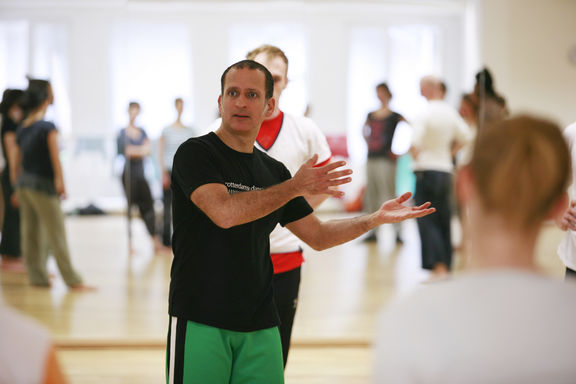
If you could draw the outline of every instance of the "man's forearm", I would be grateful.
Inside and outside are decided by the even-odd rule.
[[[291,179],[263,190],[247,191],[229,195],[227,191],[222,191],[221,185],[203,186],[193,193],[191,197],[193,202],[208,215],[215,224],[223,228],[228,228],[257,220],[267,215],[280,208],[294,198],[300,196],[302,193],[298,191]]]
[[[317,250],[324,250],[353,240],[377,226],[371,218],[371,215],[363,215],[357,217],[346,219],[340,219],[330,220],[322,223],[322,229],[318,237],[317,242],[314,247]]]
[[[315,250],[320,251],[348,242],[360,236],[370,230],[378,226],[373,213],[352,218],[340,219],[336,219],[323,222],[316,216],[312,214],[295,222],[290,223],[286,226],[290,230],[303,241]]]

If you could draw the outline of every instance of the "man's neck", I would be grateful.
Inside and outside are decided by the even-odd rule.
[[[245,134],[247,135],[232,134],[221,127],[214,132],[220,139],[225,144],[229,147],[238,152],[247,153],[253,153],[254,145],[256,138],[256,134]]]
[[[271,116],[265,119],[265,121],[272,120],[278,116],[281,112],[282,111],[278,108],[275,108],[275,109]]]

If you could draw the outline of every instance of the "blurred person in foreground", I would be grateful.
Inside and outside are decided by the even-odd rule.
[[[572,169],[572,184],[570,190],[571,200],[569,205],[564,214],[557,222],[559,227],[566,232],[557,250],[558,255],[566,267],[565,272],[565,278],[576,279],[576,191],[576,147],[575,143],[576,137],[576,122],[567,127],[563,133],[570,149]]]
[[[43,327],[0,302],[0,350],[0,384],[65,384],[66,380],[62,372],[50,334],[46,331]]]
[[[443,383],[447,384],[502,383],[574,383],[576,375],[576,333],[573,328],[576,323],[576,286],[546,276],[536,263],[535,246],[544,222],[562,215],[567,205],[566,189],[570,176],[570,155],[558,125],[538,118],[520,116],[487,128],[478,135],[470,163],[460,170],[457,179],[457,193],[465,213],[466,249],[470,259],[467,271],[445,282],[420,286],[419,290],[394,302],[380,319],[375,346],[375,360],[374,383]]]
[[[174,258],[172,266],[169,299],[170,320],[167,350],[167,383],[227,383],[275,384],[284,382],[282,347],[278,328],[279,320],[273,297],[273,268],[270,253],[270,234],[279,222],[315,250],[322,250],[350,241],[379,225],[427,215],[434,212],[429,203],[416,207],[403,206],[410,196],[410,192],[384,203],[377,212],[350,219],[320,221],[303,196],[324,194],[341,197],[344,193],[333,188],[350,182],[351,169],[342,169],[346,162],[338,161],[317,168],[318,155],[314,156],[301,166],[293,177],[285,166],[254,146],[262,121],[275,111],[274,80],[267,68],[253,60],[243,60],[228,67],[222,75],[218,107],[222,117],[221,126],[214,132],[188,140],[180,146],[175,156],[172,175],[174,226],[173,246]]]

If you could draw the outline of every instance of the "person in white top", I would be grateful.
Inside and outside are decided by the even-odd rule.
[[[49,333],[42,327],[1,303],[0,305],[0,384],[65,384],[66,380],[60,367]]]
[[[399,298],[382,313],[376,334],[373,383],[410,383],[474,384],[479,383],[574,383],[576,379],[576,333],[573,328],[576,323],[576,285],[546,276],[538,267],[535,258],[536,243],[544,222],[561,215],[569,201],[565,192],[570,176],[570,156],[558,125],[537,118],[520,116],[487,128],[478,135],[470,163],[460,170],[456,181],[458,196],[466,214],[464,229],[467,234],[465,248],[470,257],[469,270],[437,284],[422,285],[409,295]]]
[[[576,147],[575,143],[576,137],[576,122],[567,127],[564,131],[564,135],[569,147],[571,155],[572,173],[571,200],[570,204],[561,219],[557,221],[560,228],[566,232],[558,248],[558,255],[566,267],[566,277],[576,278],[576,190]]]
[[[457,111],[442,99],[443,94],[440,80],[432,76],[427,76],[421,79],[421,94],[429,101],[426,109],[412,122],[414,133],[411,152],[414,159],[413,168],[416,178],[415,203],[420,205],[422,201],[431,201],[437,210],[436,214],[417,220],[421,243],[422,268],[432,270],[432,279],[444,278],[449,274],[452,262],[452,246],[450,230],[451,211],[450,204],[453,165],[452,154],[464,145],[469,139],[469,128]]]
[[[162,172],[163,202],[163,219],[162,242],[164,246],[169,247],[171,246],[172,227],[171,223],[172,219],[171,211],[172,205],[171,178],[173,159],[179,145],[195,134],[194,129],[182,123],[182,117],[184,102],[182,98],[176,98],[174,104],[177,114],[176,121],[164,128],[159,140],[159,157],[160,168]]]

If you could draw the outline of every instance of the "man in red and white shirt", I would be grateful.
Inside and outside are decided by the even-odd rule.
[[[269,119],[263,121],[255,145],[272,157],[282,162],[290,171],[293,176],[302,164],[317,154],[318,158],[318,166],[328,163],[331,158],[331,152],[325,136],[314,122],[310,118],[283,113],[279,108],[279,99],[287,84],[288,59],[282,50],[277,47],[269,45],[263,45],[248,53],[246,57],[263,65],[271,72],[274,80],[274,98],[277,100],[275,110]],[[280,330],[283,351],[284,365],[286,365],[293,323],[296,311],[301,273],[301,266],[304,260],[301,246],[302,242],[286,228],[278,225],[270,236],[270,249],[274,270],[274,283],[275,301],[281,321]],[[329,195],[305,196],[309,204],[314,208],[318,207]]]

